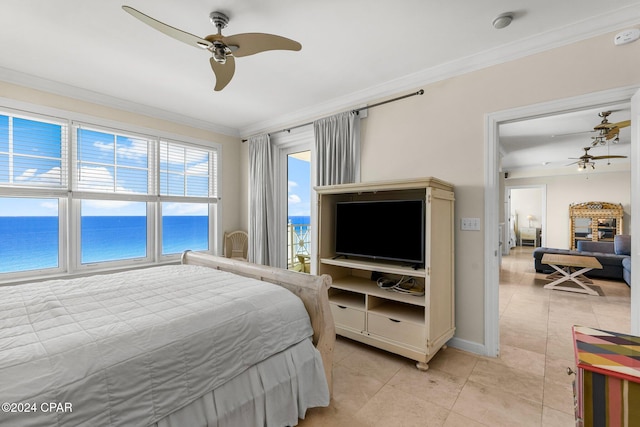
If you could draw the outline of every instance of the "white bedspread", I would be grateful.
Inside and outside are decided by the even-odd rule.
[[[224,384],[253,365],[310,337],[312,332],[308,316],[299,298],[279,286],[203,267],[188,265],[173,265],[69,280],[56,280],[32,284],[0,288],[0,402],[14,402],[20,405],[33,404],[31,413],[23,414],[0,412],[0,424],[27,426],[55,425],[128,426],[152,424]],[[50,402],[61,404],[52,414]]]

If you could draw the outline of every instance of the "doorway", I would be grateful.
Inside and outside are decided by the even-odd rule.
[[[640,94],[636,94],[638,87],[627,87],[561,100],[493,113],[486,116],[485,139],[487,144],[485,164],[485,231],[484,235],[485,245],[485,304],[484,308],[485,318],[485,355],[496,357],[500,354],[499,329],[499,274],[500,264],[498,235],[492,231],[498,229],[500,217],[499,191],[501,182],[499,176],[499,125],[503,123],[588,108],[632,100],[632,123],[636,123],[640,116],[640,108],[635,104],[640,103]],[[631,200],[632,209],[640,203],[639,199],[634,190],[638,184],[636,180],[640,175],[637,163],[639,154],[637,145],[639,134],[636,124],[632,131],[631,182],[632,191]],[[639,333],[639,317],[640,293],[636,292],[632,282],[631,291],[631,333]],[[640,219],[636,215],[632,217],[631,234],[636,230],[640,231]],[[633,253],[633,260],[640,258],[637,254]]]
[[[314,228],[315,195],[313,189],[315,172],[313,146],[314,136],[312,127],[304,127],[286,132],[275,133],[271,139],[277,149],[277,162],[278,178],[276,182],[276,191],[278,203],[277,216],[277,242],[279,263],[277,267],[305,272],[312,271],[313,232]]]
[[[525,239],[526,244],[533,243],[534,247],[544,246],[546,215],[546,186],[542,185],[530,185],[526,186],[511,186],[505,187],[505,203],[504,222],[506,226],[503,253],[503,255],[508,255],[511,248],[523,245],[523,231],[527,231],[529,236],[533,235],[536,239]]]
[[[304,150],[287,154],[287,269],[306,273],[310,273],[311,217],[311,150]]]

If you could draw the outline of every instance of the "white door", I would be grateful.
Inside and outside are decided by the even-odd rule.
[[[311,272],[312,231],[313,215],[314,210],[313,181],[314,166],[312,149],[314,136],[312,126],[290,132],[282,132],[272,136],[272,141],[278,148],[278,173],[279,179],[276,191],[279,202],[277,211],[278,219],[277,229],[279,253],[279,267]]]
[[[287,253],[287,268],[297,271],[309,273],[311,257],[311,150],[300,151],[295,151],[286,155],[287,181],[286,239]]]

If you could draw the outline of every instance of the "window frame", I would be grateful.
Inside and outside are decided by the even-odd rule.
[[[18,109],[5,101],[0,106],[0,114],[24,119],[58,124],[64,127],[66,134],[61,141],[62,162],[61,169],[61,188],[0,184],[0,200],[5,197],[42,198],[58,199],[58,256],[59,264],[57,268],[0,273],[0,284],[31,279],[64,276],[117,269],[123,269],[179,261],[181,254],[162,255],[162,203],[168,201],[186,203],[206,203],[209,216],[208,230],[209,253],[218,254],[222,205],[219,190],[222,186],[221,171],[222,145],[218,143],[112,121],[36,105],[23,105]],[[147,194],[107,192],[78,190],[77,180],[78,154],[77,128],[89,129],[121,136],[148,140],[147,165]],[[81,208],[82,200],[112,200],[145,202],[147,219],[147,249],[145,257],[81,264]],[[208,179],[209,193],[207,197],[160,196],[160,146],[163,141],[207,152],[209,157],[209,175]]]

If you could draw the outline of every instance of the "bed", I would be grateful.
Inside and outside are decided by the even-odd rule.
[[[335,334],[327,297],[331,277],[304,274],[193,252],[185,252],[180,265],[166,265],[109,274],[2,287],[0,293],[0,402],[5,402],[0,413],[0,425],[41,426],[181,426],[296,425],[308,408],[329,405],[332,381],[331,372]]]

